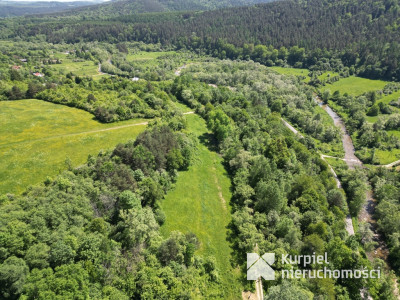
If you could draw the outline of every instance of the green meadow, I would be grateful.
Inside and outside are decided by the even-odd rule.
[[[284,75],[303,76],[306,78],[305,80],[307,83],[310,79],[311,78],[307,75],[311,72],[307,69],[288,68],[282,67],[270,67],[269,69],[273,70],[279,73]]]
[[[338,91],[342,94],[348,93],[347,94],[355,96],[361,95],[369,91],[378,91],[383,89],[388,83],[387,81],[366,79],[364,78],[353,76],[342,78],[339,81],[320,87],[321,92],[328,90],[332,93]],[[400,149],[394,149],[390,151],[377,149],[375,152],[375,156],[380,165],[388,164],[400,159]],[[303,81],[307,83],[310,79],[309,75],[309,70],[303,69],[276,67],[269,68],[281,74],[287,75],[302,76],[307,78]],[[316,141],[317,146],[322,153],[335,156],[342,157],[343,155],[343,150],[341,145],[329,145]],[[388,104],[392,101],[400,98],[400,91],[384,96],[377,100],[377,103],[383,102],[383,103]],[[338,114],[347,119],[347,115],[340,106],[330,100],[329,104]],[[366,120],[371,123],[377,122],[379,118],[388,117],[387,115],[381,115],[377,116],[367,116]],[[389,131],[388,133],[400,138],[400,131]],[[326,114],[321,111],[324,122],[329,122],[326,118],[330,119]],[[318,77],[322,80],[327,78],[329,72],[327,72]],[[394,113],[399,113],[400,109],[393,107],[391,107]],[[332,73],[331,76],[339,75],[336,73]],[[335,166],[335,161],[331,163]]]
[[[375,155],[380,165],[386,165],[394,162],[400,159],[400,149],[384,150],[376,149],[375,151]]]
[[[146,125],[134,125],[145,122],[145,120],[133,120],[109,124],[102,124],[94,120],[92,115],[81,110],[38,100],[20,100],[11,102],[0,102],[0,193],[22,193],[28,186],[42,182],[48,176],[55,176],[67,167],[65,163],[67,158],[75,166],[85,163],[89,154],[95,155],[102,149],[106,150],[111,149],[119,143],[134,139],[141,132],[145,129]]]
[[[354,76],[351,76],[346,78],[342,78],[338,81],[331,84],[327,84],[319,89],[322,91],[330,90],[331,94],[337,90],[342,94],[349,93],[347,94],[357,96],[369,91],[375,91],[382,90],[388,82],[380,80],[372,80]],[[287,68],[281,67],[270,67],[269,69],[273,70],[281,74],[286,75],[302,76],[306,77],[305,82],[308,82],[311,78],[307,75],[311,72],[307,69]],[[390,101],[395,99],[396,95],[398,95],[396,99],[400,96],[400,92],[398,92],[383,98],[379,101],[391,102]],[[328,76],[336,76],[340,74],[333,72],[326,72],[317,77],[321,80],[327,79]]]
[[[279,67],[270,67],[269,69],[273,70],[283,75],[301,76],[306,78],[303,81],[307,83],[311,80],[310,75],[309,77],[310,70],[306,69],[291,68]],[[329,77],[337,76],[340,74],[333,72],[326,72],[317,77],[321,80],[321,81],[326,79]]]
[[[377,100],[377,103],[384,102],[382,103],[388,104],[392,101],[395,100],[395,101],[399,99],[400,97],[400,91],[398,91],[391,94],[385,95],[381,98]],[[394,108],[393,106],[392,108]]]
[[[126,57],[127,61],[140,61],[155,60],[160,57],[165,55],[177,53],[174,51],[167,51],[155,52],[137,51],[139,52],[132,53],[127,55]]]
[[[380,116],[366,116],[366,120],[370,123],[376,123],[379,119]]]
[[[382,150],[377,149],[375,152],[375,155],[379,162],[379,164],[384,165],[392,163],[400,159],[400,149]],[[400,131],[396,130],[389,130],[391,131],[387,131],[389,135],[393,135],[396,137],[400,139]]]
[[[322,91],[328,90],[332,93],[338,90],[342,94],[346,93],[350,95],[357,96],[369,91],[375,91],[382,90],[388,82],[380,80],[372,80],[359,77],[351,76],[346,78],[342,78],[338,81],[331,84],[327,84],[319,89]]]
[[[221,277],[231,298],[241,292],[236,279],[239,275],[239,270],[232,269],[229,259],[232,251],[227,240],[227,227],[231,220],[230,215],[230,181],[223,166],[221,157],[215,152],[209,150],[205,144],[200,143],[194,164],[186,172],[180,172],[175,188],[167,194],[166,198],[162,202],[162,207],[166,215],[166,221],[162,228],[162,232],[166,237],[171,231],[178,230],[184,233],[194,233],[199,238],[200,244],[199,254],[207,256],[212,255],[216,258]],[[187,115],[188,131],[193,133],[198,137],[203,137],[207,132],[205,121],[196,115]]]
[[[128,62],[132,62],[139,63],[142,68],[147,68],[145,69],[151,70],[151,68],[156,67],[160,65],[160,61],[158,58],[165,55],[170,55],[176,53],[175,51],[153,52],[140,51],[126,55],[126,59]]]
[[[55,64],[49,65],[49,68],[56,73],[62,74],[66,74],[71,72],[74,74],[79,76],[98,77],[105,76],[98,73],[98,64],[92,61],[75,61],[71,59],[65,55],[64,54],[65,58],[61,58],[62,64]]]
[[[321,75],[317,77],[322,81],[323,80],[329,79],[327,78],[329,77],[339,76],[339,73],[333,72],[326,72]]]
[[[333,168],[337,175],[340,175],[344,171],[348,169],[346,162],[339,158],[335,158],[327,157],[323,159]]]

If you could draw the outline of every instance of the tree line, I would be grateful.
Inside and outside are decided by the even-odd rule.
[[[20,196],[4,195],[0,197],[0,298],[5,299],[88,299],[162,299],[223,298],[224,292],[221,288],[215,258],[198,256],[195,252],[199,245],[196,235],[174,231],[167,238],[161,237],[160,228],[166,218],[159,205],[166,192],[171,189],[177,177],[178,171],[187,169],[194,156],[196,141],[182,132],[173,130],[168,122],[175,122],[173,118],[152,125],[134,141],[119,145],[111,151],[102,152],[89,158],[86,164],[76,169],[71,168],[53,179],[49,178],[40,186],[33,187]]]
[[[365,254],[366,245],[362,235],[349,236],[345,229],[345,215],[356,207],[356,196],[361,193],[353,186],[345,187],[349,191],[353,191],[354,195],[349,193],[349,209],[344,192],[338,189],[328,166],[315,151],[311,139],[298,139],[283,125],[279,113],[274,110],[283,95],[287,102],[281,102],[283,113],[286,107],[297,105],[306,110],[307,97],[295,98],[303,93],[303,84],[294,79],[289,79],[272,73],[260,78],[254,70],[269,72],[260,66],[256,67],[250,63],[235,63],[227,61],[204,63],[198,69],[194,66],[184,71],[183,75],[175,80],[171,92],[179,99],[194,109],[207,120],[208,127],[212,132],[232,181],[233,195],[231,203],[233,207],[230,239],[233,244],[234,256],[244,274],[246,269],[244,258],[257,245],[261,253],[276,253],[278,257],[274,265],[275,270],[279,271],[288,267],[279,257],[282,252],[296,255],[327,252],[331,267],[338,269],[356,269],[361,266],[376,267],[383,267],[385,262],[378,260],[370,263]],[[381,279],[364,281],[356,280],[308,279],[301,282],[296,280],[286,281],[278,276],[277,283],[264,282],[267,299],[306,299],[322,297],[344,299],[353,299],[359,297],[361,289],[366,286],[372,297],[393,299],[390,276],[384,275]],[[360,174],[349,174],[348,178],[349,186]]]
[[[126,41],[143,41],[147,43],[160,43],[207,53],[222,58],[239,59],[252,59],[267,65],[286,65],[319,69],[339,69],[370,78],[379,78],[399,80],[400,38],[397,22],[400,12],[398,2],[391,0],[369,1],[341,1],[310,0],[306,1],[280,1],[248,7],[222,9],[200,13],[194,12],[130,15],[106,19],[99,21],[88,21],[78,22],[63,18],[63,25],[52,19],[3,21],[0,25],[4,32],[3,38],[28,38],[44,35],[47,41],[54,43],[75,43],[82,40],[115,42]]]

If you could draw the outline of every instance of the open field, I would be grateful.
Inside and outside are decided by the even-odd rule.
[[[308,82],[310,79],[311,78],[307,75],[311,72],[307,69],[288,68],[280,67],[270,67],[269,69],[273,70],[281,74],[285,75],[302,76],[306,77],[305,82]]]
[[[400,159],[400,149],[384,150],[376,149],[375,151],[375,155],[379,162],[379,164],[384,165],[389,164]]]
[[[321,81],[324,80],[325,80],[329,77],[339,76],[339,73],[333,72],[327,71],[329,72],[326,72],[319,76],[318,77]]]
[[[173,51],[169,51],[157,52],[152,52],[140,51],[138,52],[129,54],[126,56],[126,60],[129,61],[147,61],[156,60],[158,57],[169,54],[173,54],[177,52]]]
[[[101,76],[98,71],[98,64],[92,61],[73,61],[73,59],[67,58],[63,58],[61,59],[62,63],[60,64],[55,64],[49,65],[49,68],[55,72],[56,74],[58,73],[63,74],[67,74],[70,72],[74,73],[75,75],[82,76],[89,76],[87,77],[96,76]]]
[[[366,120],[370,123],[375,123],[379,120],[380,116],[366,116]]]
[[[375,152],[375,156],[379,159],[379,163],[382,165],[386,165],[400,159],[400,149],[384,150],[380,150],[378,148]],[[400,139],[400,131],[396,130],[392,130],[388,131],[389,136],[391,134]]]
[[[372,80],[359,77],[351,76],[346,78],[342,78],[338,81],[332,84],[328,84],[320,88],[321,91],[329,90],[332,93],[338,90],[342,94],[346,93],[350,95],[357,96],[369,91],[375,91],[382,90],[388,82],[380,80]]]
[[[134,126],[145,121],[139,119],[109,124],[102,124],[94,120],[92,115],[81,110],[37,100],[21,100],[12,102],[0,102],[0,158],[0,193],[22,193],[28,186],[42,182],[48,176],[54,176],[67,167],[65,165],[66,158],[70,159],[73,166],[77,166],[85,162],[89,154],[95,155],[102,149],[110,149],[119,143],[133,139],[147,126],[143,125]]]
[[[212,255],[216,257],[222,280],[227,288],[226,290],[236,295],[240,294],[240,287],[235,279],[238,270],[233,270],[229,261],[231,249],[227,241],[227,227],[230,221],[230,209],[229,202],[231,197],[230,188],[230,181],[221,163],[222,160],[217,153],[211,151],[203,144],[199,144],[196,162],[185,172],[180,172],[175,188],[167,194],[166,198],[162,201],[162,207],[166,215],[166,221],[162,228],[162,232],[166,237],[170,231],[178,230],[184,233],[192,232],[199,238],[201,245],[198,252],[204,256]],[[207,132],[205,122],[198,115],[188,115],[188,131],[193,132],[196,136],[200,137]]]
[[[310,70],[306,69],[291,68],[279,67],[272,67],[268,68],[271,69],[281,74],[286,75],[300,76],[304,76],[305,78],[303,81],[307,83],[309,82],[311,78],[309,76]],[[333,72],[326,72],[317,77],[321,80],[321,81],[326,79],[330,76],[337,76],[340,74]]]
[[[400,97],[400,91],[396,92],[395,92],[391,94],[389,94],[385,96],[385,95],[381,98],[377,100],[377,103],[384,102],[382,103],[388,104],[392,101],[394,100],[398,100]],[[393,106],[392,108],[394,108]]]

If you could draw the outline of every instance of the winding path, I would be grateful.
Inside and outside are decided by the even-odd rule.
[[[102,65],[100,61],[98,64],[98,71],[99,75],[103,75],[116,76],[114,75],[102,72]],[[106,62],[110,64],[111,65],[112,65],[111,58],[108,58]]]
[[[332,167],[326,160],[325,158],[336,158],[336,157],[320,154],[321,158],[327,163],[330,169],[330,170],[334,177],[336,182],[337,188],[342,188],[342,185],[340,181],[338,176]],[[345,221],[346,230],[350,236],[355,234],[351,216],[347,214]],[[285,126],[295,134],[299,136],[300,138],[304,138],[304,136],[296,129],[290,124],[282,118],[282,120]],[[353,163],[357,161],[349,158],[349,162]],[[344,159],[342,160],[346,161],[348,160]]]
[[[295,134],[302,138],[304,138],[304,136],[296,129],[290,124],[282,118],[281,119],[285,126]]]
[[[359,215],[359,221],[369,223],[373,232],[373,239],[378,245],[374,251],[367,253],[368,258],[371,262],[375,258],[380,258],[387,262],[388,254],[389,254],[387,246],[378,230],[376,221],[373,217],[375,212],[376,205],[376,201],[374,198],[372,189],[369,189],[366,194],[366,201]],[[337,114],[316,95],[314,99],[320,107],[324,109],[333,120],[335,125],[341,130],[343,147],[345,152],[345,158],[341,159],[347,164],[350,169],[354,169],[357,167],[364,168],[363,164],[356,156],[354,146],[343,121],[338,114]],[[352,223],[351,215],[346,216],[346,229],[349,235],[354,235],[354,229]],[[337,183],[337,187],[341,188],[341,183],[337,175],[331,166],[328,163]],[[396,278],[393,282],[395,290],[394,293],[397,298],[400,299],[399,294],[399,290]],[[301,136],[301,134],[283,119],[284,124],[293,132]],[[383,167],[390,168],[399,164],[400,164],[400,159],[390,164],[380,166]],[[321,154],[321,158],[325,160],[325,158],[337,158],[335,157]],[[366,291],[364,290],[360,292],[364,296]],[[373,299],[369,296],[368,294],[368,299]]]
[[[386,165],[381,165],[382,167],[391,168],[400,164],[400,160],[398,160],[396,161]]]
[[[351,138],[347,131],[347,130],[343,121],[328,105],[324,104],[322,100],[317,96],[313,98],[323,110],[324,109],[333,120],[336,127],[340,129],[342,133],[342,139],[343,147],[345,152],[345,156],[343,160],[346,162],[350,169],[354,169],[356,167],[363,167],[362,163],[355,154],[355,149]]]
[[[177,76],[180,76],[183,69],[187,68],[187,65],[185,64],[182,66],[177,68],[174,74]]]
[[[371,261],[374,258],[380,258],[387,261],[388,254],[388,250],[386,245],[381,235],[378,231],[377,225],[376,221],[373,216],[374,216],[376,205],[376,201],[373,196],[373,192],[372,189],[369,189],[366,194],[366,201],[362,208],[360,213],[358,219],[363,222],[369,223],[373,232],[373,240],[378,243],[377,248],[372,252],[366,254]],[[342,137],[343,147],[345,152],[345,156],[344,160],[350,169],[354,169],[357,167],[364,168],[363,164],[355,155],[355,151],[353,143],[351,138],[347,131],[343,121],[334,111],[317,96],[313,98],[329,115],[334,121],[334,123],[342,132]]]

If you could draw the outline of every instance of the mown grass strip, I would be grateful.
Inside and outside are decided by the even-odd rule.
[[[195,233],[201,244],[198,253],[207,256],[212,255],[216,258],[222,281],[226,287],[227,297],[233,299],[240,294],[241,288],[236,279],[239,271],[232,268],[230,262],[230,258],[232,250],[227,240],[227,227],[231,220],[229,201],[231,197],[230,186],[230,181],[222,164],[222,159],[216,152],[210,151],[204,143],[199,143],[196,161],[187,172],[180,172],[175,188],[167,194],[162,203],[162,207],[166,215],[166,221],[162,228],[162,232],[166,237],[171,231],[178,230],[184,233]],[[192,132],[198,137],[200,141],[204,141],[208,132],[204,121],[198,115],[187,115],[188,131]]]

